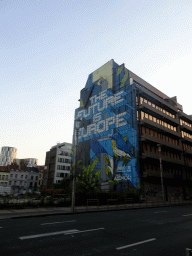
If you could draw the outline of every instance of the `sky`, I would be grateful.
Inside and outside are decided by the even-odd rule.
[[[8,146],[17,148],[17,158],[37,158],[40,165],[44,165],[46,153],[50,148],[58,143],[67,142],[72,143],[74,112],[79,106],[80,91],[85,86],[88,75],[113,58],[119,65],[124,63],[125,67],[170,97],[177,96],[178,103],[182,105],[185,113],[192,114],[191,103],[191,90],[192,44],[192,0],[105,0],[85,0],[0,0],[0,124],[0,147]]]

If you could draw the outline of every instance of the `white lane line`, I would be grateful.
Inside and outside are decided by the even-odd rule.
[[[30,239],[40,237],[42,237],[56,235],[62,234],[66,235],[78,233],[93,231],[103,229],[105,228],[97,228],[99,229],[95,229],[80,231],[76,229],[71,230],[61,231],[49,233],[34,235],[20,237],[18,238],[22,240],[26,239]]]
[[[187,214],[189,215],[181,215],[184,216],[188,216],[192,215],[192,214]]]
[[[72,220],[70,221],[66,221],[60,222],[46,223],[40,224],[43,225],[53,224],[62,223],[71,222],[75,222],[77,220]]]
[[[168,211],[161,211],[157,212],[153,212],[155,213],[159,213],[166,212]]]
[[[81,231],[76,231],[72,232],[73,234],[78,233],[87,232],[99,230],[104,229],[106,228],[97,228],[99,229],[94,229]],[[66,233],[68,234],[64,234],[67,235],[71,233]]]
[[[118,250],[130,247],[141,244],[149,242],[156,240],[156,238],[151,238],[153,239],[150,239],[139,242],[133,244],[127,245],[121,247],[115,248]]]
[[[19,239],[24,240],[25,239],[29,239],[33,238],[42,237],[54,235],[64,234],[70,232],[71,233],[75,231],[79,231],[76,229],[71,230],[61,231],[55,232],[42,234],[34,235],[27,236],[19,237]]]

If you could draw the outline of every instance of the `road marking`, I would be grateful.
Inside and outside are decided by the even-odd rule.
[[[20,237],[18,238],[22,240],[35,238],[39,237],[42,237],[56,235],[62,234],[66,235],[78,233],[93,231],[103,229],[105,228],[97,228],[99,229],[95,229],[80,231],[76,229],[69,230],[63,231],[61,231],[49,233],[34,235]]]
[[[192,215],[192,214],[187,214],[189,215],[181,215],[184,216],[188,216]]]
[[[76,229],[74,229],[72,230],[61,231],[55,232],[42,234],[34,235],[27,236],[19,237],[19,239],[24,240],[25,239],[29,239],[33,238],[42,237],[53,235],[57,235],[61,234],[70,233],[70,234],[75,231],[79,231]]]
[[[99,229],[94,229],[81,231],[76,231],[72,232],[73,234],[78,233],[88,232],[93,231],[104,229],[106,228],[97,228]],[[67,235],[71,233],[66,233],[68,234],[64,234]]]
[[[166,212],[168,211],[160,211],[158,212],[153,212],[156,213]]]
[[[42,225],[55,224],[60,223],[71,222],[75,222],[77,220],[72,220],[70,221],[66,221],[60,222],[46,223],[40,224]]]
[[[118,250],[130,247],[141,244],[149,242],[156,240],[156,238],[152,238],[152,239],[145,240],[143,241],[128,245],[116,248]]]

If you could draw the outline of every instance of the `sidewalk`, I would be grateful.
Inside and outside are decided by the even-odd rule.
[[[75,207],[75,212],[73,213],[71,211],[71,207],[58,207],[42,208],[20,209],[14,209],[0,210],[0,220],[2,219],[19,218],[28,217],[47,216],[54,215],[71,214],[76,214],[81,213],[92,212],[118,210],[122,210],[141,209],[150,207],[165,207],[177,205],[181,205],[192,204],[192,202],[190,201],[184,201],[180,202],[172,202],[170,205],[170,202],[165,202],[165,205],[161,202],[151,202],[139,203],[115,205],[94,206],[79,206]]]

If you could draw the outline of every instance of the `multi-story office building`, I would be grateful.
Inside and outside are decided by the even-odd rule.
[[[6,147],[2,147],[1,151],[0,160],[0,166],[6,166],[11,164],[16,157],[17,151],[17,149],[13,147],[9,147],[5,146]]]
[[[71,164],[71,157],[72,145],[71,143],[67,143],[63,142],[65,143],[59,143],[51,148],[50,151],[46,152],[46,157],[45,166],[47,166],[47,170],[44,173],[44,184],[46,183],[48,188],[52,188],[55,184],[59,184],[64,177],[68,177],[70,176]]]
[[[110,180],[119,180],[118,190],[122,190],[128,185],[140,190],[141,194],[146,197],[156,197],[161,196],[161,180],[160,159],[162,159],[163,183],[165,194],[167,199],[171,197],[187,197],[191,196],[192,174],[192,117],[184,113],[182,107],[177,101],[176,97],[169,97],[136,75],[125,67],[124,64],[119,65],[112,60],[101,67],[89,75],[85,88],[82,89],[80,95],[80,107],[75,110],[75,118],[79,117],[82,118],[79,131],[77,156],[77,160],[82,160],[84,165],[92,165],[94,169],[104,181]]]

